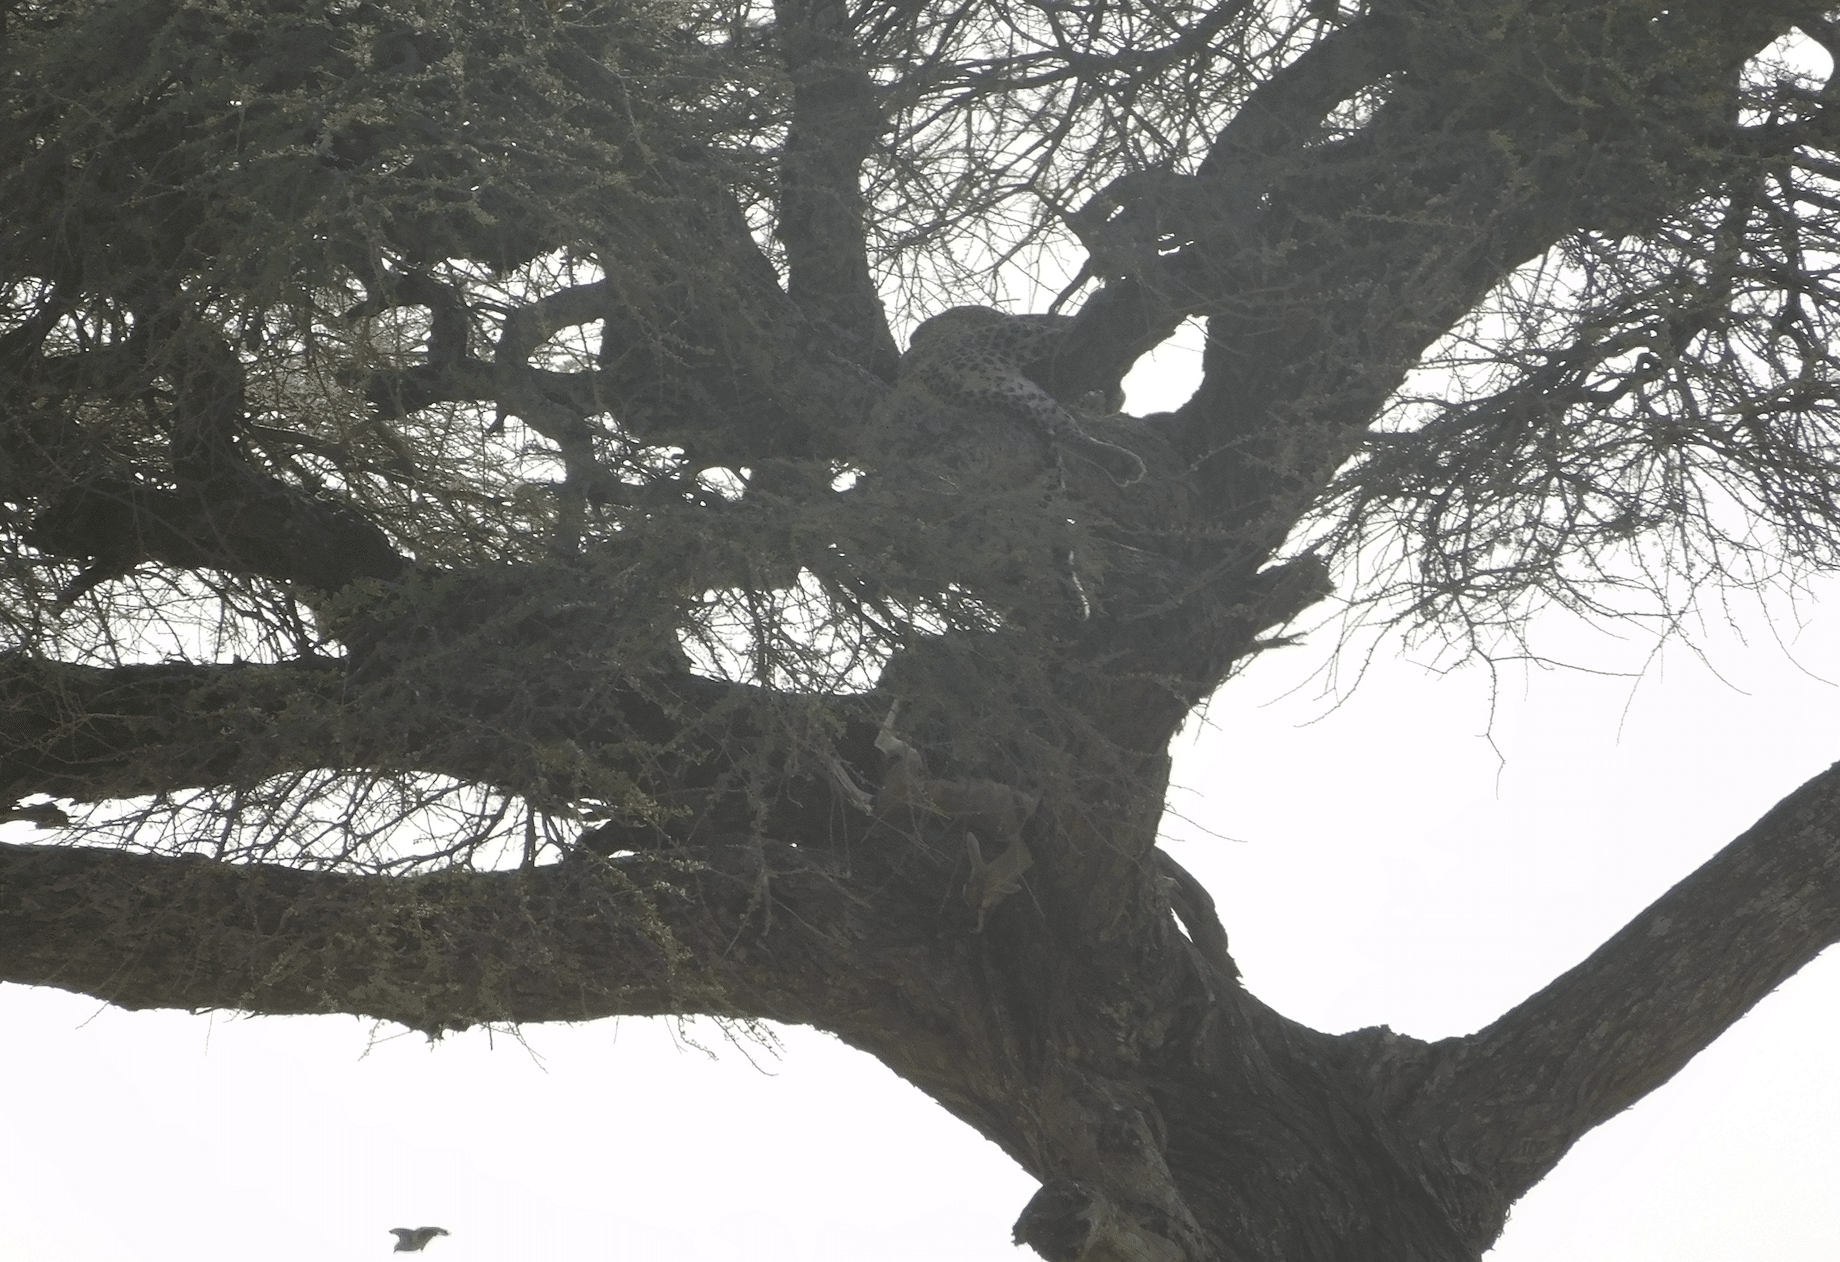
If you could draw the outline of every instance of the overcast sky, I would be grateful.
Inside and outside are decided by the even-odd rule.
[[[6,1092],[0,1161],[0,1262],[382,1262],[396,1226],[443,1225],[429,1262],[595,1257],[682,1262],[1023,1262],[1007,1233],[1035,1185],[988,1144],[874,1063],[809,1030],[784,1031],[784,1051],[738,1050],[707,1026],[692,1032],[713,1059],[657,1021],[527,1028],[523,1041],[476,1032],[440,1042],[349,1018],[286,1019],[119,1012],[62,992],[0,986]],[[1495,699],[1480,668],[1434,674],[1390,648],[1374,658],[1358,688],[1323,694],[1328,640],[1268,654],[1226,688],[1179,746],[1166,843],[1214,892],[1248,987],[1290,1016],[1332,1032],[1382,1023],[1423,1038],[1466,1032],[1484,1024],[1565,969],[1840,752],[1840,586],[1828,587],[1825,608],[1777,609],[1774,627],[1740,603],[1744,639],[1719,625],[1698,632],[1716,674],[1687,650],[1583,635],[1556,619],[1536,627],[1542,649],[1619,674],[1546,671],[1503,675]],[[1840,970],[1824,957],[1783,988],[1668,1086],[1591,1136],[1517,1209],[1493,1262],[1793,1262],[1840,1257]]]

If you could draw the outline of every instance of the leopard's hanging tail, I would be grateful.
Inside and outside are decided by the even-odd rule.
[[[1146,475],[1146,467],[1141,457],[1127,448],[1089,435],[1069,416],[1065,428],[1073,441],[1069,444],[1077,455],[1099,466],[1117,487],[1127,487],[1141,480]],[[1060,465],[1060,454],[1057,449],[1055,456],[1058,471]]]

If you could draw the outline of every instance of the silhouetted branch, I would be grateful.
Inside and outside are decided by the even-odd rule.
[[[1668,892],[1575,968],[1477,1034],[1436,1044],[1413,1113],[1416,1122],[1436,1128],[1454,1156],[1514,1199],[1547,1173],[1580,1137],[1663,1084],[1748,1010],[1840,937],[1840,766],[1798,788],[1731,844]]]

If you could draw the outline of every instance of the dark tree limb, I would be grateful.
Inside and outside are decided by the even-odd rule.
[[[1546,1174],[1581,1136],[1662,1085],[1754,1005],[1840,937],[1840,765],[1801,786],[1726,848],[1654,903],[1581,964],[1477,1034],[1434,1045],[1429,1073],[1411,1112],[1420,1124],[1440,1131],[1454,1158],[1496,1184],[1510,1201]]]
[[[240,783],[301,766],[341,766],[340,742],[332,738],[345,679],[343,664],[329,660],[282,665],[161,663],[106,669],[50,661],[24,655],[0,657],[0,793],[17,798],[35,794],[89,801]],[[286,751],[272,734],[283,712],[307,738]]]
[[[433,1033],[488,1022],[581,1020],[610,1015],[688,1013],[822,1023],[827,1011],[865,1002],[868,980],[818,967],[840,942],[853,913],[848,889],[806,851],[763,843],[701,850],[695,857],[634,856],[617,863],[596,859],[512,873],[442,873],[413,878],[356,876],[94,849],[0,845],[0,953],[7,981],[72,989],[127,1008],[233,1009],[270,1014],[345,1012],[374,1016]],[[770,920],[803,943],[775,948],[804,955],[808,969],[782,975],[753,943]]]
[[[1321,124],[1330,111],[1363,89],[1377,86],[1402,57],[1397,20],[1380,13],[1359,18],[1334,30],[1250,93],[1245,104],[1219,132],[1197,172],[1201,182],[1235,178],[1261,187],[1272,172],[1251,165],[1322,142]]]
[[[587,477],[589,450],[579,445],[592,415],[610,412],[622,433],[650,441],[683,443],[710,463],[748,464],[764,458],[832,454],[844,447],[840,440],[887,391],[887,383],[840,352],[837,334],[821,329],[785,295],[741,221],[738,207],[719,207],[701,245],[685,239],[681,252],[698,258],[680,267],[685,273],[715,272],[694,286],[661,285],[657,293],[630,293],[604,282],[575,286],[509,310],[491,362],[472,354],[430,354],[426,363],[365,373],[365,397],[385,420],[441,403],[495,403],[564,446],[573,476]],[[529,364],[533,351],[562,327],[602,321],[598,369],[565,373]],[[670,236],[695,236],[683,228]],[[698,296],[688,301],[679,287]]]
[[[1167,338],[1185,317],[1229,304],[1249,278],[1230,264],[1242,248],[1260,238],[1259,205],[1272,183],[1315,165],[1302,155],[1306,146],[1322,142],[1320,123],[1330,110],[1363,88],[1378,84],[1401,54],[1395,21],[1369,16],[1337,29],[1257,88],[1213,142],[1195,177],[1160,171],[1137,172],[1116,181],[1073,216],[1073,225],[1090,251],[1093,271],[1110,282],[1081,309],[1080,319],[1047,385],[1058,394],[1076,395],[1098,383],[1110,372],[1123,373],[1135,359]]]
[[[501,365],[525,366],[536,349],[545,341],[563,328],[590,323],[602,318],[618,306],[608,282],[603,280],[569,287],[545,294],[523,303],[506,313],[494,352],[496,362]]]
[[[471,315],[460,292],[453,286],[440,282],[424,270],[407,270],[399,272],[380,271],[371,277],[366,298],[345,313],[344,318],[349,321],[374,317],[386,311],[404,306],[425,306],[429,311],[427,362],[446,367],[468,358],[471,335]]]
[[[322,501],[269,479],[227,476],[223,495],[198,487],[170,489],[138,476],[102,473],[75,483],[40,510],[23,536],[25,542],[49,555],[86,560],[85,573],[63,594],[66,601],[149,560],[180,569],[210,569],[303,585],[321,592],[335,592],[359,578],[395,579],[408,565],[375,524],[343,505]]]
[[[432,773],[520,792],[532,789],[513,748],[563,740],[627,751],[621,769],[645,777],[659,794],[706,793],[733,768],[721,740],[747,741],[750,690],[694,677],[655,679],[647,687],[567,676],[558,654],[555,700],[518,716],[514,697],[496,697],[485,683],[501,666],[488,656],[450,658],[424,676],[368,685],[345,660],[319,659],[278,664],[168,662],[103,669],[17,654],[0,657],[0,794],[16,799],[37,794],[92,802],[211,786],[244,787],[285,772],[363,767]],[[673,758],[646,757],[643,750],[681,742]],[[809,811],[822,820],[830,800],[809,796]],[[469,680],[458,692],[442,690],[443,675]],[[583,786],[556,782],[548,793],[585,792]],[[797,828],[806,817],[788,806],[785,826]],[[507,748],[481,742],[492,732]],[[482,727],[474,706],[493,717]],[[703,741],[683,739],[690,730],[703,732]],[[722,716],[699,728],[699,716]],[[862,744],[874,728],[864,722]]]
[[[395,578],[408,564],[379,527],[349,507],[317,498],[268,474],[249,460],[243,440],[248,416],[243,369],[222,336],[179,315],[163,313],[148,318],[171,334],[158,360],[133,364],[137,389],[163,374],[174,382],[168,415],[170,463],[165,469],[131,469],[97,451],[85,453],[94,470],[76,478],[40,508],[22,538],[41,552],[88,561],[84,574],[64,592],[65,601],[148,560],[183,569],[205,568],[299,584],[324,592],[334,592],[360,577]],[[128,365],[109,355],[108,367],[125,369]]]
[[[861,167],[884,128],[876,87],[865,68],[847,4],[841,0],[779,0],[776,9],[778,43],[793,84],[792,114],[780,163],[778,236],[786,250],[787,290],[793,302],[845,350],[845,355],[885,381],[893,382],[899,358],[868,263],[865,232],[866,208],[861,191]]]
[[[1576,103],[1555,91],[1536,108],[1523,108],[1519,65],[1504,64],[1483,94],[1447,91],[1451,75],[1473,75],[1482,40],[1462,56],[1435,40],[1405,38],[1391,10],[1339,29],[1270,81],[1217,137],[1212,162],[1234,167],[1234,178],[1126,177],[1097,207],[1118,251],[1136,261],[1085,306],[1052,382],[1058,392],[1094,388],[1192,313],[1212,316],[1203,388],[1183,411],[1197,456],[1245,441],[1249,431],[1308,423],[1321,430],[1280,444],[1303,461],[1284,500],[1311,496],[1418,354],[1508,272],[1576,227],[1622,222],[1697,193],[1715,173],[1679,178],[1704,162],[1703,100],[1666,106],[1651,36],[1639,22],[1609,51],[1622,57],[1627,92],[1640,96],[1654,79],[1658,92],[1650,116],[1623,121],[1608,140],[1677,183],[1665,188],[1603,177],[1606,145],[1578,146],[1569,141],[1585,125]],[[1793,24],[1790,6],[1758,6],[1740,11],[1713,4],[1668,19],[1686,27],[1668,46],[1686,48],[1715,80]],[[1306,145],[1323,113],[1364,85],[1377,87],[1389,71],[1407,72],[1361,135],[1345,143]],[[1295,509],[1264,492],[1258,505],[1230,483],[1219,488],[1233,512],[1294,520]],[[1215,477],[1251,459],[1257,476],[1234,480],[1269,485],[1273,455],[1257,442],[1236,459],[1215,462]],[[1537,170],[1537,196],[1509,196]],[[1427,133],[1426,110],[1443,112],[1440,128]],[[1284,240],[1281,260],[1264,253],[1261,244]],[[1504,162],[1500,144],[1510,139],[1516,159]],[[1312,400],[1306,417],[1295,416],[1299,400]],[[1554,47],[1555,64],[1574,53]],[[1458,202],[1476,209],[1453,217]]]

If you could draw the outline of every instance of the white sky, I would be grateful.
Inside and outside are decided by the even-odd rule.
[[[429,1245],[429,1262],[595,1257],[682,1262],[1025,1262],[1007,1232],[1035,1185],[992,1147],[874,1063],[811,1031],[787,1031],[782,1058],[745,1057],[708,1029],[697,1036],[718,1058],[675,1045],[667,1027],[638,1019],[526,1030],[527,1045],[475,1032],[439,1043],[347,1018],[289,1019],[121,1013],[61,992],[0,986],[0,1070],[12,1085],[0,1109],[0,1262],[361,1262],[389,1256],[392,1226],[442,1225],[454,1233]],[[1213,889],[1249,987],[1290,1016],[1332,1031],[1380,1023],[1426,1038],[1473,1030],[1550,980],[1840,752],[1839,583],[1804,632],[1780,609],[1775,632],[1746,612],[1748,645],[1720,626],[1701,634],[1724,683],[1683,648],[1668,649],[1638,678],[1549,671],[1507,680],[1491,720],[1487,679],[1475,668],[1437,675],[1387,654],[1338,709],[1303,682],[1325,659],[1327,642],[1268,654],[1223,692],[1178,752],[1168,844]],[[1491,1262],[1793,1262],[1840,1257],[1840,970],[1826,957],[1795,978],[1668,1086],[1588,1138],[1519,1208]],[[1648,645],[1582,637],[1547,622],[1544,647],[1601,668],[1640,668]]]

